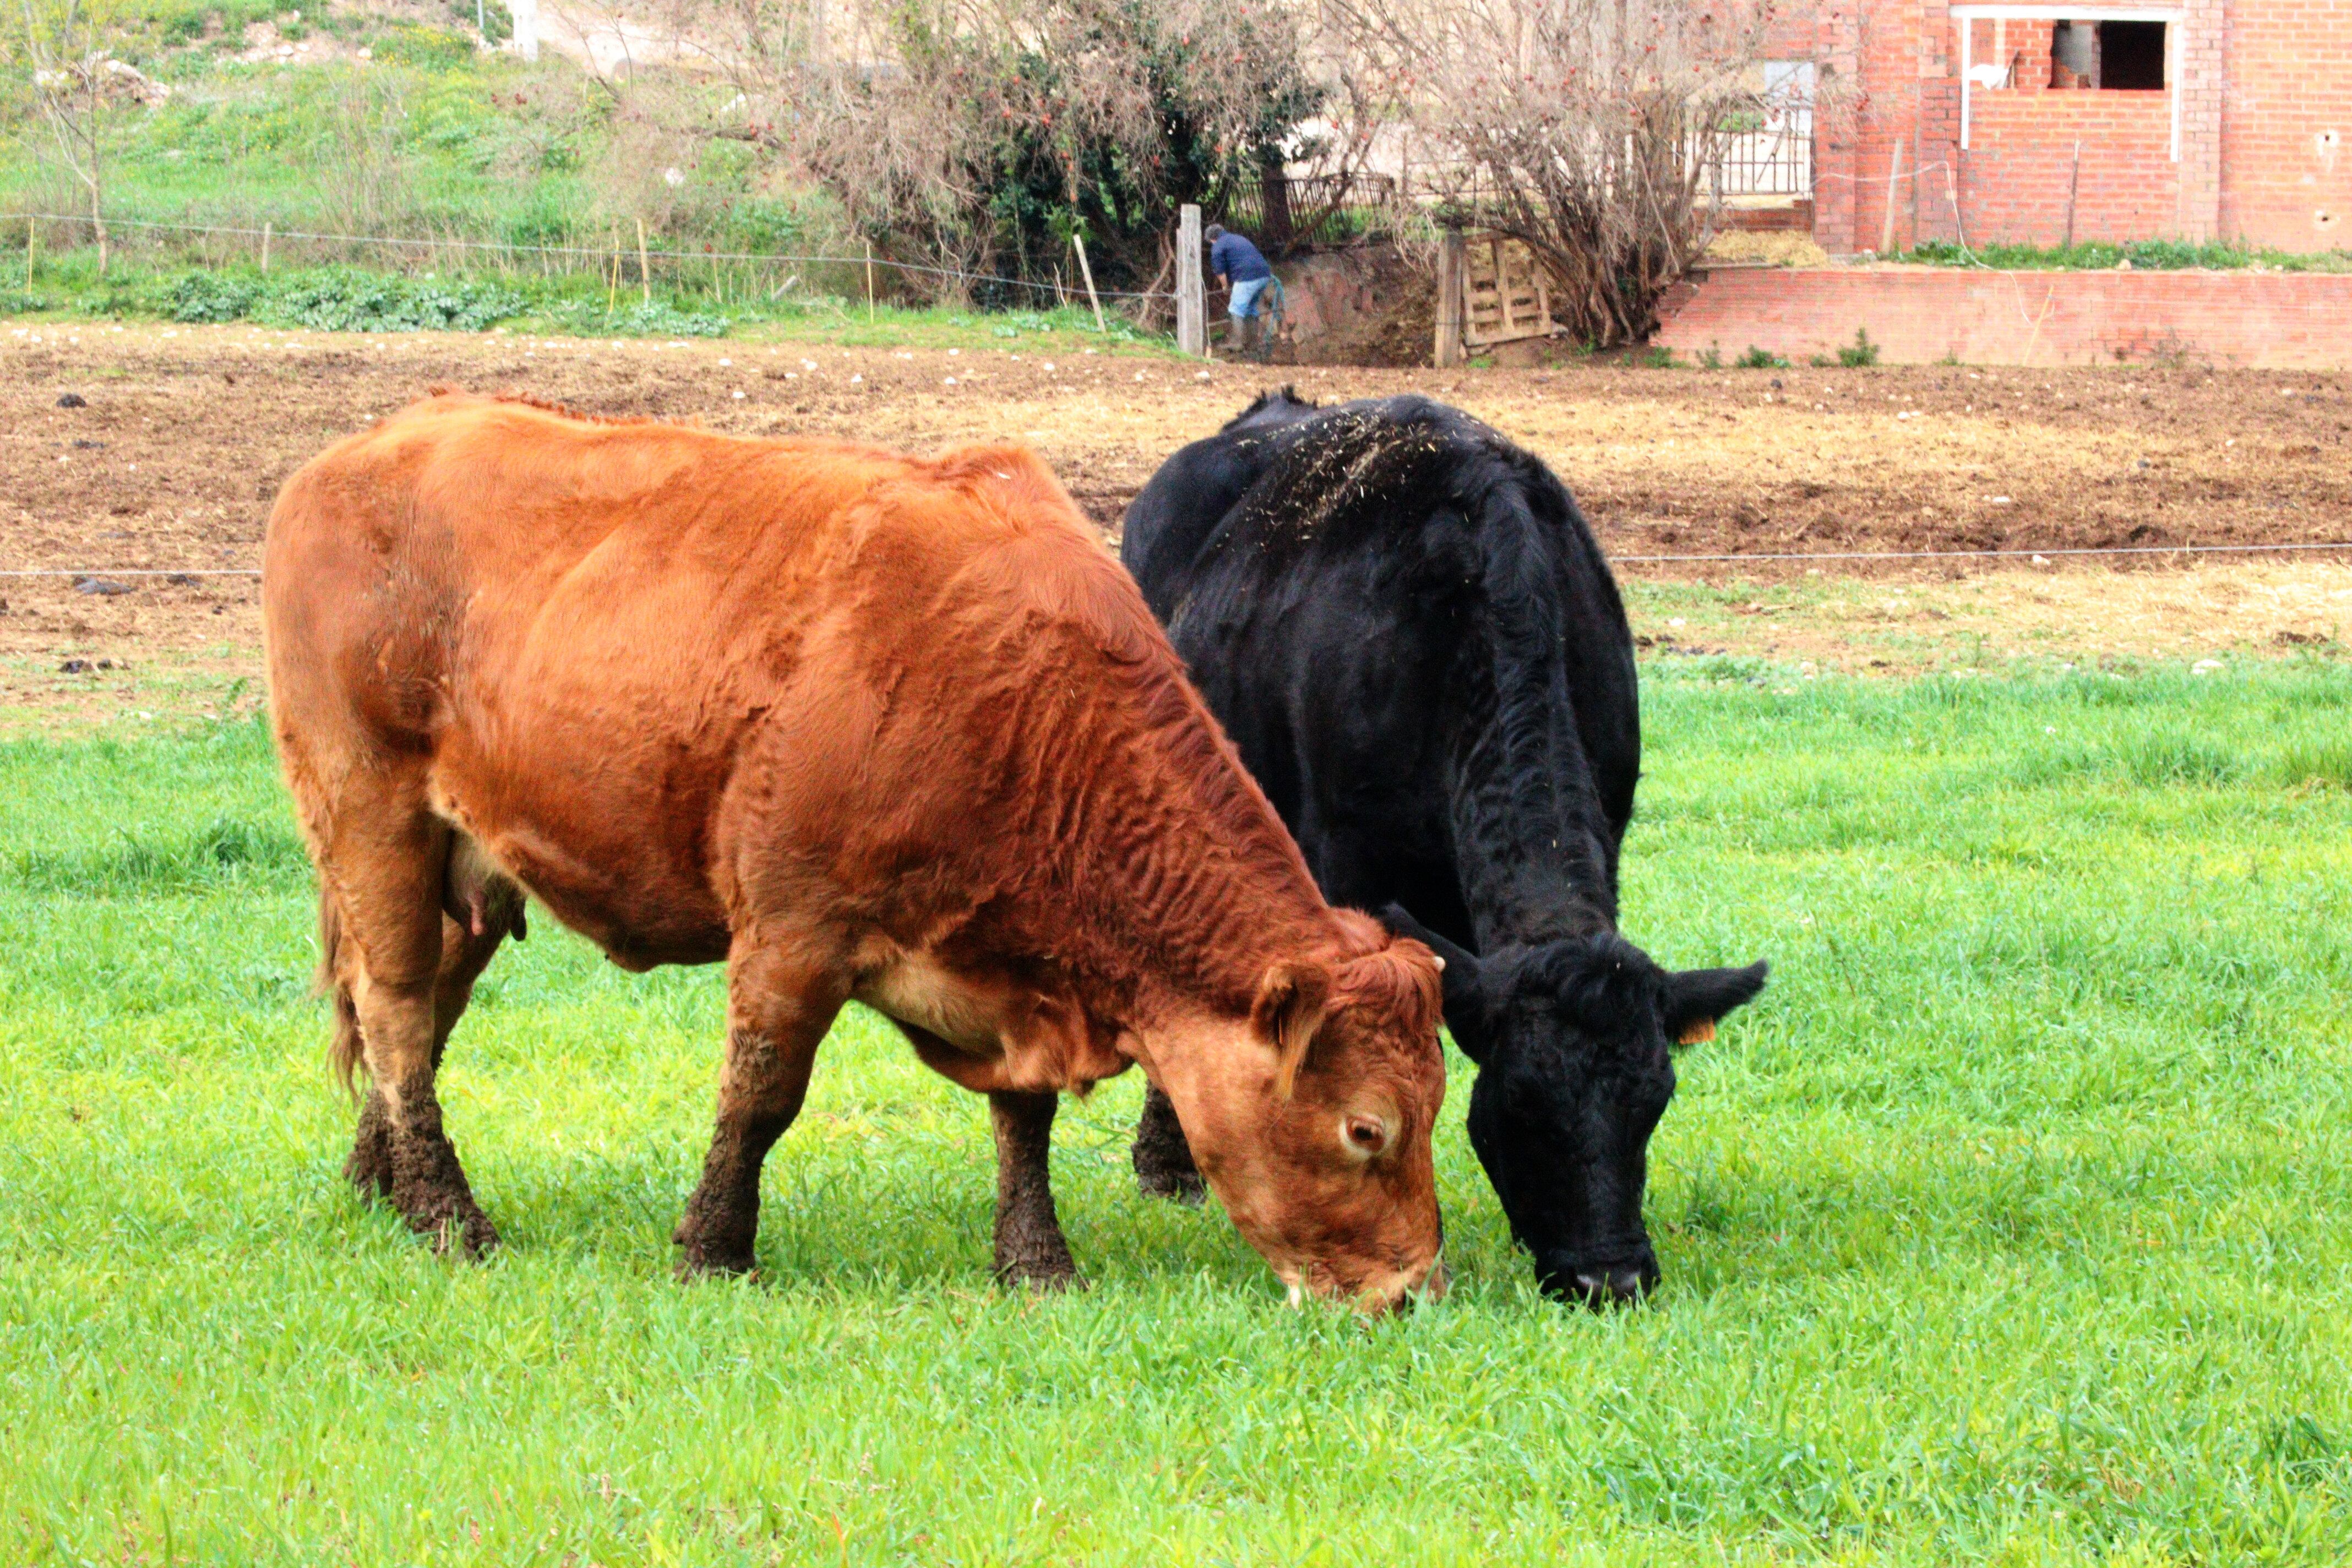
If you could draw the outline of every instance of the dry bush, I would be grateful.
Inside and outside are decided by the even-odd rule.
[[[1705,249],[1714,224],[1706,174],[1740,122],[1764,110],[1759,64],[1769,5],[1756,0],[1324,0],[1327,18],[1364,92],[1411,133],[1418,158],[1411,198],[1434,201],[1440,221],[1488,227],[1524,241],[1558,276],[1554,305],[1579,336],[1601,346],[1641,340],[1654,327],[1657,299]]]
[[[1301,67],[1293,14],[1276,0],[664,0],[657,25],[640,27],[632,58],[604,77],[624,120],[642,127],[646,141],[737,141],[762,150],[782,175],[824,191],[879,257],[954,272],[1062,278],[1075,286],[1070,237],[1082,234],[1105,288],[1165,286],[1166,238],[1179,204],[1201,199],[1222,183],[1257,178],[1265,155],[1317,101]],[[941,277],[929,292],[954,293],[961,285]]]

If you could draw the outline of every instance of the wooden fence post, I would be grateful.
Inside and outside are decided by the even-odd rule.
[[[650,289],[650,271],[645,227],[641,218],[635,219],[641,276],[641,298],[645,306],[649,307],[651,302]]]
[[[265,220],[260,253],[260,269],[264,275],[269,274],[270,267],[270,254],[274,226],[274,221]]]
[[[1177,336],[1181,353],[1205,358],[1207,350],[1201,209],[1197,205],[1186,204],[1180,208],[1180,226],[1176,263]]]
[[[1081,235],[1074,228],[1072,237],[1087,296],[1090,302],[1098,333],[1107,331],[1104,314],[1091,273],[1090,264]]]
[[[1457,227],[1447,227],[1442,238],[1437,276],[1438,295],[1433,364],[1439,369],[1459,365],[1464,360],[1464,319],[1466,298],[1466,247],[1462,230]]]

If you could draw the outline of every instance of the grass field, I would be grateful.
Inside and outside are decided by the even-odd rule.
[[[1627,859],[1628,929],[1670,963],[1773,960],[1766,996],[1683,1062],[1683,1089],[1655,1140],[1650,1213],[1668,1285],[1651,1308],[1602,1318],[1535,1297],[1461,1131],[1462,1061],[1439,1148],[1454,1293],[1392,1323],[1296,1310],[1222,1216],[1139,1201],[1124,1163],[1139,1082],[1066,1107],[1055,1152],[1060,1202],[1090,1293],[1032,1302],[988,1281],[991,1156],[980,1102],[927,1074],[871,1016],[847,1020],[825,1048],[808,1110],[771,1162],[758,1282],[677,1286],[667,1233],[698,1169],[718,1060],[721,991],[714,971],[625,977],[548,922],[500,958],[453,1047],[446,1089],[455,1134],[508,1248],[478,1268],[436,1260],[340,1183],[350,1114],[328,1079],[311,1001],[309,879],[257,724],[0,746],[0,1561],[486,1563],[2340,1563],[2352,1557],[2352,667],[2310,658],[2222,669],[1757,685],[1719,662],[1661,660],[1648,670],[1651,770]]]

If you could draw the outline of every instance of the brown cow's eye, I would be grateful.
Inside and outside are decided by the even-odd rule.
[[[1369,1154],[1381,1152],[1387,1142],[1387,1128],[1379,1118],[1361,1115],[1350,1115],[1345,1121],[1345,1132],[1349,1144],[1358,1152]]]

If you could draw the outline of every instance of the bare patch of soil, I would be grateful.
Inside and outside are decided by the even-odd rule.
[[[1892,644],[1869,595],[1894,580],[1930,595],[1946,614],[2017,644],[2053,638],[2140,651],[2345,634],[2336,556],[2158,574],[1943,560],[1764,562],[1764,554],[2352,541],[2352,399],[2343,375],[2200,370],[1974,370],[1951,366],[1707,372],[1593,365],[1545,371],[1269,370],[1141,355],[879,350],[737,340],[694,343],[424,334],[370,337],[226,328],[0,323],[0,569],[194,571],[253,566],[275,489],[307,457],[444,383],[526,393],[599,412],[660,416],[745,434],[817,433],[924,450],[1009,437],[1036,446],[1112,542],[1124,503],[1171,450],[1217,427],[1262,386],[1281,378],[1326,401],[1418,390],[1459,405],[1543,455],[1575,490],[1642,605],[1678,583],[1806,583],[1864,576],[1846,610],[1804,594],[1808,641],[1744,626],[1796,613],[1729,615],[1706,643],[1745,650]],[[197,675],[251,672],[259,628],[250,578],[120,578],[129,593],[82,592],[73,578],[0,579],[0,704],[37,700],[67,658],[104,657]],[[2158,554],[2120,565],[2178,564]]]

